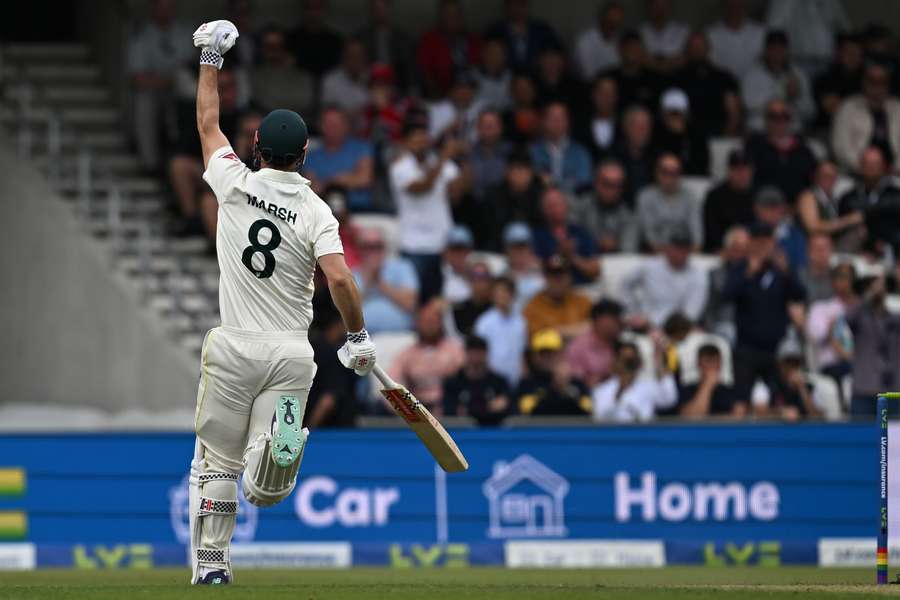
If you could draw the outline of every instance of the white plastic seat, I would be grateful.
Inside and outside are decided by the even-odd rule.
[[[722,358],[721,381],[724,385],[733,385],[734,379],[732,352],[729,343],[722,337],[716,334],[701,332],[693,332],[675,348],[678,354],[681,382],[685,385],[691,385],[700,381],[697,353],[701,346],[711,344],[716,346],[719,350]]]

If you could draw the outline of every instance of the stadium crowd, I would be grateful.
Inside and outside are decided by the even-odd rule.
[[[232,0],[226,10],[242,36],[219,76],[222,127],[238,155],[249,160],[255,131],[264,112],[282,106],[303,114],[316,137],[301,171],[339,219],[346,255],[361,288],[367,324],[394,375],[437,414],[471,416],[483,425],[494,425],[511,415],[592,415],[595,420],[626,422],[659,416],[798,419],[845,411],[858,415],[874,414],[874,392],[900,387],[900,316],[885,308],[897,282],[896,252],[900,245],[900,189],[893,177],[900,167],[900,62],[890,30],[876,23],[853,29],[839,0],[771,2],[762,22],[749,18],[745,0],[723,0],[709,27],[695,30],[671,17],[671,0],[647,0],[644,23],[626,23],[622,2],[610,0],[598,8],[596,21],[571,41],[530,13],[528,0],[498,1],[498,20],[483,31],[472,30],[459,0],[436,0],[434,27],[410,33],[395,26],[389,0],[370,0],[367,26],[349,35],[331,28],[324,0],[300,2],[299,27],[259,22],[251,1]],[[144,167],[168,180],[173,194],[173,234],[215,236],[217,203],[205,183],[194,119],[195,52],[171,0],[155,0],[129,55],[135,118],[135,142]],[[323,285],[318,286],[315,332],[319,370],[307,414],[312,426],[351,425],[357,414],[384,411],[369,386],[338,365],[334,350],[343,342],[343,327]],[[722,154],[723,177],[711,180],[717,153]],[[738,140],[717,151],[720,140]]]

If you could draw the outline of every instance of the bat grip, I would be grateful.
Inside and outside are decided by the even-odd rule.
[[[384,389],[391,389],[399,387],[386,373],[380,366],[376,364],[373,369],[372,372],[379,381]]]

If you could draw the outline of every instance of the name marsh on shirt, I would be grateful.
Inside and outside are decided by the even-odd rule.
[[[248,204],[265,211],[288,223],[295,224],[297,215],[296,213],[285,208],[279,206],[274,203],[268,203],[264,200],[261,200],[256,197],[246,193]]]

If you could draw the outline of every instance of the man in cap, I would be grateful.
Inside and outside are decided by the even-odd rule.
[[[767,186],[759,190],[754,201],[754,213],[757,221],[769,226],[773,230],[778,246],[784,254],[790,267],[795,270],[804,267],[808,261],[806,245],[806,237],[800,228],[794,224],[784,195],[778,188]]]
[[[589,391],[585,384],[573,376],[570,367],[564,359],[563,350],[563,339],[559,332],[553,329],[544,329],[532,334],[530,346],[530,375],[521,381],[516,391],[516,407],[519,413],[526,415],[586,415],[591,413],[592,404]]]
[[[753,209],[753,183],[754,169],[749,157],[740,149],[734,149],[729,154],[727,163],[728,167],[726,179],[709,191],[703,204],[704,242],[703,250],[707,253],[717,253],[722,247],[726,232],[735,226],[747,226],[755,220]]]
[[[561,255],[553,255],[544,262],[545,288],[533,297],[523,310],[523,315],[527,321],[530,336],[543,329],[555,329],[566,336],[574,336],[587,329],[591,303],[587,297],[573,290],[571,270],[570,266]]]
[[[693,176],[706,176],[709,171],[709,155],[708,142],[698,127],[693,127],[693,117],[688,96],[682,89],[674,87],[665,91],[660,100],[660,125],[655,131],[654,147],[661,153],[672,153],[680,159],[685,174]]]
[[[370,373],[377,355],[364,326],[360,296],[344,257],[336,220],[327,205],[311,190],[308,180],[297,174],[307,151],[308,133],[303,119],[291,110],[274,110],[262,120],[256,138],[252,170],[242,163],[220,129],[217,81],[224,54],[234,45],[239,33],[231,22],[220,20],[202,24],[193,35],[194,46],[201,48],[196,113],[205,169],[204,178],[219,201],[217,239],[222,326],[210,330],[203,344],[195,426],[197,438],[191,467],[189,501],[192,584],[226,584],[231,583],[230,544],[236,521],[239,476],[246,499],[257,506],[272,506],[288,496],[294,487],[309,432],[301,426],[316,367],[307,334],[312,318],[313,273],[320,266],[347,331],[347,342],[337,351],[341,363],[361,376]]]

